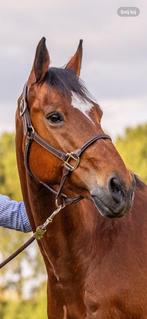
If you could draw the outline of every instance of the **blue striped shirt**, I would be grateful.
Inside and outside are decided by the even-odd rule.
[[[25,207],[23,202],[18,202],[14,200],[11,200],[8,196],[2,195],[0,193],[0,226],[4,226],[2,227],[13,229],[24,232],[28,232],[32,230],[26,213]]]

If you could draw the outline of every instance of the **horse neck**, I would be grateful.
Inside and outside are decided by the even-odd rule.
[[[68,235],[72,232],[80,233],[86,231],[86,233],[93,233],[95,226],[95,214],[93,214],[91,210],[95,210],[93,204],[87,200],[83,200],[77,204],[72,204],[63,209],[54,220],[52,225],[49,228],[50,232],[52,232],[52,228],[61,227],[61,230]],[[47,189],[46,190],[44,186],[40,185],[33,180],[29,178],[29,201],[31,208],[32,213],[36,226],[37,226],[44,222],[52,213],[56,209],[55,202],[55,195],[53,194]]]
[[[48,227],[47,233],[41,241],[42,249],[46,264],[51,263],[56,269],[56,273],[60,274],[60,276],[65,276],[65,268],[66,270],[66,275],[73,273],[74,275],[74,272],[72,268],[78,263],[83,273],[83,269],[86,265],[85,258],[89,258],[91,251],[93,243],[93,235],[95,234],[96,218],[95,210],[93,206],[89,200],[83,200],[77,204],[71,205],[63,209],[55,218],[52,223]],[[29,195],[31,199],[31,204],[30,204],[34,221],[36,227],[44,222],[51,214],[55,208],[55,196],[50,192],[43,187],[38,185],[34,181],[30,179],[29,186]],[[68,268],[69,260],[71,261]]]

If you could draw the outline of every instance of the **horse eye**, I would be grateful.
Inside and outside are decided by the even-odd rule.
[[[64,121],[63,115],[61,113],[57,112],[53,112],[49,114],[46,116],[46,117],[51,124],[56,124],[60,123]]]

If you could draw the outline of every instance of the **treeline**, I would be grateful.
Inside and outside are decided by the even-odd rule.
[[[31,247],[19,255],[19,256],[0,271],[0,319],[27,319],[30,317],[36,319],[46,318],[46,291],[45,282],[46,280],[45,269],[40,252],[36,243]],[[22,200],[21,192],[17,170],[15,151],[15,139],[14,134],[9,133],[5,133],[0,136],[0,193],[10,196],[13,199]],[[0,230],[0,260],[4,260],[9,255],[13,252],[24,242],[25,242],[30,234],[28,235],[12,230],[5,229],[1,227]]]
[[[14,300],[10,298],[5,299],[1,298],[0,301],[0,319],[30,319],[28,318],[35,319],[47,319],[47,312],[46,291],[46,286],[44,283],[38,290],[36,294],[34,294],[32,298],[25,300],[27,299],[16,299]],[[36,276],[37,278],[37,273]]]
[[[28,319],[29,317],[32,319],[39,319],[46,318],[46,298],[45,269],[37,244],[33,244],[32,248],[28,249],[2,270],[0,270],[0,319]],[[147,124],[135,127],[126,129],[124,136],[118,137],[116,141],[116,147],[123,158],[127,166],[144,180],[144,182],[147,182]],[[0,193],[5,194],[16,200],[22,200],[21,194],[15,156],[15,141],[14,134],[9,133],[5,133],[0,136]],[[5,258],[17,248],[27,239],[28,235],[11,230],[0,228],[0,258],[1,260]]]
[[[116,141],[116,146],[119,152],[123,158],[125,163],[126,163],[129,168],[142,178],[143,181],[147,183],[147,124],[143,124],[145,125],[140,125],[135,128],[128,128],[126,129],[123,137],[118,137]]]

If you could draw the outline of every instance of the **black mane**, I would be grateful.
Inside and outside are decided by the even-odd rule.
[[[54,88],[58,90],[65,96],[69,97],[71,94],[71,92],[73,92],[77,94],[79,98],[80,98],[83,100],[90,100],[89,93],[82,82],[78,77],[75,72],[72,71],[72,70],[60,68],[51,67],[45,77],[44,82],[48,83],[49,86],[53,86]]]

